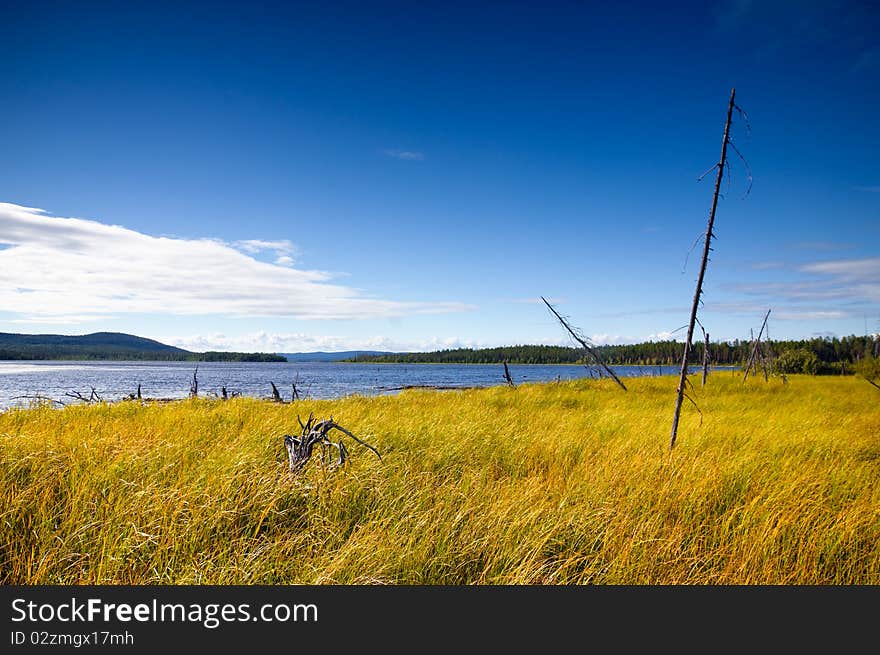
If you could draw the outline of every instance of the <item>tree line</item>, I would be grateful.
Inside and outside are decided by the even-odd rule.
[[[516,345],[481,349],[462,348],[420,353],[400,353],[377,355],[363,355],[346,360],[352,362],[397,363],[499,364],[505,362],[512,364],[588,364],[583,348],[541,345]],[[875,336],[852,336],[838,338],[818,338],[798,340],[775,340],[763,342],[765,356],[774,359],[786,352],[811,353],[818,363],[818,372],[833,372],[843,364],[851,364],[870,356],[880,356],[880,340]],[[671,340],[630,344],[598,346],[594,348],[606,363],[617,365],[680,365],[683,343]],[[709,357],[713,365],[743,366],[748,361],[752,346],[749,340],[736,340],[728,342],[709,342]],[[696,341],[688,360],[695,365],[701,362],[703,346],[702,341]]]
[[[119,350],[100,348],[80,348],[75,351],[65,348],[54,348],[50,346],[28,347],[24,345],[13,348],[0,348],[0,360],[98,361],[102,360],[119,361],[180,361],[203,362],[287,362],[286,357],[270,353],[252,353],[211,351],[201,353],[165,351]]]

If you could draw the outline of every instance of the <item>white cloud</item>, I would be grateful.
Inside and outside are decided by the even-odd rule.
[[[296,248],[289,240],[260,240],[254,239],[236,241],[232,245],[238,249],[249,254],[258,254],[263,252],[270,251],[275,255],[275,264],[282,266],[292,266],[294,263],[293,255],[297,253]]]
[[[271,333],[263,331],[230,336],[223,333],[215,333],[199,335],[155,337],[161,342],[197,352],[210,350],[223,351],[269,352],[313,352],[317,351],[332,352],[355,350],[376,350],[400,352],[422,352],[448,349],[489,347],[497,344],[453,337],[444,338],[438,337],[416,341],[397,340],[386,336],[349,337],[333,335],[316,335],[304,333]]]
[[[516,298],[511,300],[510,302],[520,304],[535,304],[547,307],[541,297],[536,297],[534,298]],[[566,298],[550,297],[546,299],[551,305],[564,304],[568,302]]]
[[[661,331],[661,332],[650,334],[647,339],[649,341],[667,341],[672,340],[677,338],[683,341],[686,334],[685,332],[678,333],[670,331]]]
[[[847,259],[817,262],[812,263],[801,266],[800,271],[839,276],[845,279],[854,280],[868,280],[874,282],[880,281],[880,257],[860,259]]]
[[[619,335],[612,335],[605,333],[601,334],[593,334],[589,339],[592,344],[597,346],[606,345],[611,345],[627,343],[632,343],[634,338],[628,337],[623,337]]]
[[[727,290],[755,300],[749,301],[707,304],[707,309],[728,313],[761,313],[772,307],[774,317],[783,320],[815,320],[848,318],[859,315],[868,307],[880,303],[880,257],[856,259],[840,259],[812,262],[793,267],[783,267],[799,274],[800,279],[792,281],[756,283],[740,283],[722,286]]]
[[[421,161],[425,159],[424,153],[416,151],[400,150],[385,150],[384,152],[387,156],[401,160],[412,161]]]
[[[880,303],[880,257],[858,259],[845,259],[817,262],[801,266],[800,270],[803,272],[816,274],[828,277],[831,281],[839,286],[846,296],[874,303]]]
[[[117,225],[108,225],[92,220],[49,216],[43,210],[0,202],[0,243],[8,246],[0,250],[0,304],[17,319],[43,323],[77,322],[133,313],[184,315],[218,315],[236,317],[285,317],[303,319],[361,319],[471,310],[462,303],[399,302],[368,297],[358,290],[329,282],[337,275],[323,271],[292,269],[291,244],[286,241],[246,241],[231,245],[215,239],[189,239],[151,236]],[[275,264],[258,260],[242,251],[250,249],[251,253],[272,249],[277,256]]]
[[[837,310],[828,311],[816,310],[785,310],[772,313],[775,318],[781,320],[812,320],[835,319],[846,318],[850,316],[850,313]]]
[[[242,240],[235,242],[235,246],[248,253],[253,254],[268,250],[274,251],[277,253],[289,253],[293,251],[294,247],[292,243],[288,240],[276,240],[272,241],[264,240]]]

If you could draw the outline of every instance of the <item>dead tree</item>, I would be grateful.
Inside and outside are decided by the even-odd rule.
[[[769,308],[763,320],[761,328],[757,337],[753,342],[749,360],[745,370],[742,382],[745,383],[753,364],[757,372],[757,361],[756,357],[758,353],[761,342],[761,336],[763,333],[771,310]],[[766,364],[765,366],[765,378],[766,376]],[[763,353],[761,353],[761,357],[763,360]]]
[[[291,402],[302,398],[301,397],[297,384],[299,383],[299,373],[297,372],[295,380],[291,384],[292,389],[292,393]]]
[[[228,395],[227,390],[225,385],[221,386],[221,397],[224,401],[228,399]]]
[[[348,451],[342,440],[334,443],[329,437],[331,430],[336,430],[350,437],[370,450],[381,460],[381,455],[374,447],[360,439],[349,431],[335,422],[331,416],[329,420],[322,420],[315,422],[314,417],[311,413],[305,424],[297,417],[301,430],[300,436],[284,435],[284,444],[288,453],[290,474],[295,474],[302,470],[308,462],[316,446],[320,446],[322,463],[335,467],[344,465],[348,458]],[[330,452],[334,447],[339,457],[335,463],[330,462]]]
[[[767,362],[767,358],[765,355],[765,351],[764,345],[763,341],[759,346],[759,356],[762,368],[763,375],[766,383],[769,380],[768,367]]]
[[[705,387],[708,373],[709,355],[709,351],[708,342],[709,336],[701,324],[701,329],[703,333],[703,346],[702,369],[702,386]]]
[[[692,307],[682,356],[679,383],[677,389],[675,406],[669,446],[670,450],[674,447],[676,439],[682,403],[685,396],[685,388],[687,384],[688,363],[696,318],[701,298],[703,282],[711,249],[711,243],[715,216],[721,184],[724,174],[727,156],[727,149],[730,138],[730,128],[733,111],[735,104],[735,87],[731,92],[722,142],[721,153],[719,161],[715,166],[717,172],[712,202],[707,227],[704,238],[702,259],[692,303]]]
[[[137,388],[137,393],[136,398],[137,396],[137,400],[142,400],[141,388],[141,384],[139,382]]]
[[[506,381],[511,387],[516,388],[516,386],[511,376],[508,366],[507,361],[503,362],[504,368],[504,377]]]
[[[540,296],[542,300],[549,309],[573,338],[578,342],[595,361],[599,365],[607,372],[624,391],[627,391],[626,387],[618,377],[605,363],[598,354],[587,342],[585,338],[581,336],[572,328],[543,296]]]
[[[98,393],[94,387],[90,387],[90,393],[88,397],[84,396],[80,391],[71,391],[65,392],[65,396],[75,399],[87,404],[95,402],[103,402],[103,398]]]
[[[269,381],[272,388],[272,400],[279,403],[284,402],[274,382]]]
[[[198,380],[197,376],[198,366],[197,364],[193,373],[193,377],[190,386],[190,397],[197,397],[198,393]]]

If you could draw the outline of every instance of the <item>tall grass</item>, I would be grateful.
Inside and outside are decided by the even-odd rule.
[[[15,410],[0,414],[0,581],[6,584],[373,583],[443,584],[582,583],[615,584],[880,584],[880,413],[877,390],[859,379],[790,376],[788,385],[717,374],[696,393],[703,419],[692,407],[685,408],[675,451],[666,451],[676,381],[670,377],[632,379],[626,394],[611,382],[586,380],[457,392],[408,391],[396,396],[275,404],[241,397],[225,402],[200,399],[145,406],[137,403]],[[344,469],[325,471],[315,459],[296,479],[288,476],[282,436],[310,413],[335,420],[381,449],[383,460],[349,440],[350,460]]]

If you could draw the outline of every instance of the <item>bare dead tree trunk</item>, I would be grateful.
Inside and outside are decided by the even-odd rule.
[[[759,347],[759,354],[763,373],[765,382],[769,381],[768,368],[767,363],[767,359],[764,352],[764,345],[762,342]]]
[[[504,368],[504,377],[507,382],[511,387],[516,388],[516,386],[512,378],[506,361],[503,362]]]
[[[198,365],[197,365],[194,371],[190,389],[190,396],[195,398],[198,394],[198,381],[197,377]]]
[[[283,402],[282,398],[274,382],[269,381],[272,388],[272,396],[274,402]]]
[[[693,299],[687,334],[682,356],[680,375],[676,398],[669,448],[674,448],[680,416],[681,408],[687,382],[688,362],[698,308],[713,235],[713,227],[720,188],[724,173],[732,114],[735,104],[735,87],[731,92],[722,142],[720,161],[717,165],[717,172],[711,208],[704,240],[704,244],[700,269]]]
[[[605,363],[588,343],[574,331],[545,298],[542,295],[541,299],[547,306],[569,333],[593,358],[617,383],[625,392],[627,389],[617,376]]]
[[[704,341],[702,364],[702,386],[705,387],[708,371],[709,354],[708,343],[708,338],[709,336],[705,329],[701,327],[703,334],[703,343]]]
[[[743,378],[743,383],[745,382],[753,365],[755,366],[755,370],[757,371],[757,362],[756,357],[760,343],[762,334],[766,326],[767,320],[771,311],[769,308],[765,316],[761,328],[757,337],[754,341],[753,345]]]
[[[141,400],[142,399],[141,388],[141,384],[139,383],[137,387],[137,394],[136,396],[138,400]]]

